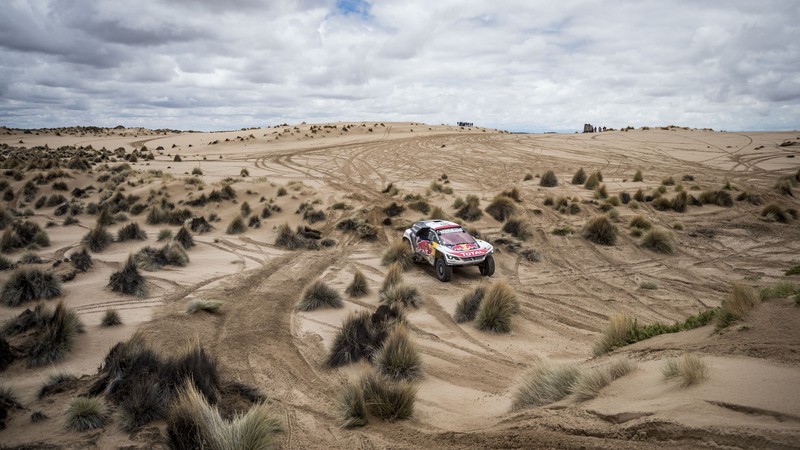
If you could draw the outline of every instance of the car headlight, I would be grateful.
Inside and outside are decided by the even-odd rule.
[[[448,254],[446,255],[445,255],[447,260],[450,261],[454,261],[459,260],[459,258]]]

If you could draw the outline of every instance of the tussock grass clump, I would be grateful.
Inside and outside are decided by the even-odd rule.
[[[543,360],[539,360],[530,367],[522,374],[520,382],[513,396],[513,409],[517,410],[544,405],[558,401],[571,394],[581,372],[576,365],[568,364],[554,366]]]
[[[93,252],[100,252],[113,242],[113,238],[103,225],[98,224],[83,237],[81,243]]]
[[[483,212],[480,208],[480,199],[474,195],[467,195],[465,202],[462,206],[456,206],[456,202],[453,207],[457,209],[455,216],[469,222],[478,220],[483,216]]]
[[[418,200],[412,201],[408,203],[408,207],[412,210],[417,211],[423,214],[428,214],[431,210],[431,205],[424,199],[420,199]]]
[[[665,197],[658,197],[653,199],[652,204],[653,208],[660,211],[665,211],[671,208],[672,202]]]
[[[75,374],[67,370],[56,370],[56,371],[49,373],[44,383],[39,390],[37,397],[41,399],[48,395],[63,392],[67,386],[73,385],[78,378]]]
[[[76,431],[81,431],[92,430],[104,426],[108,421],[110,414],[109,408],[100,397],[93,396],[87,397],[76,397],[71,400],[65,414],[65,428]]]
[[[399,281],[391,284],[380,292],[380,301],[392,305],[401,303],[405,306],[411,306],[418,307],[422,302],[422,295],[418,288],[402,281]]]
[[[724,190],[718,191],[704,191],[698,195],[698,200],[703,204],[715,204],[719,206],[726,207],[733,207],[733,200],[732,196],[728,192]]]
[[[348,296],[355,298],[361,297],[367,294],[369,290],[366,276],[358,269],[354,274],[353,279],[350,284],[346,287],[345,291]]]
[[[3,255],[0,255],[0,271],[8,270],[14,267],[14,262],[9,258]]]
[[[82,247],[79,251],[72,253],[70,257],[70,261],[75,269],[81,272],[85,272],[92,266],[93,262],[91,257],[86,247]]]
[[[640,244],[643,247],[659,253],[671,254],[674,253],[674,236],[672,232],[664,228],[658,227],[654,227],[643,234]]]
[[[329,355],[325,363],[332,367],[338,367],[369,358],[375,350],[374,344],[375,334],[370,314],[366,309],[355,313],[351,313],[345,318],[339,331],[336,335]]]
[[[600,337],[595,343],[593,349],[594,356],[598,356],[607,353],[617,346],[627,345],[626,344],[629,333],[637,328],[637,322],[633,317],[625,313],[620,313],[616,314],[612,314],[609,319],[609,324]]]
[[[585,189],[593,190],[597,189],[602,181],[602,176],[601,172],[597,171],[591,174],[586,180],[584,184]]]
[[[175,237],[175,241],[179,244],[185,249],[192,248],[195,244],[192,236],[185,226],[182,226],[179,230]]]
[[[677,212],[685,212],[689,202],[689,194],[685,191],[680,191],[672,200],[671,204],[671,208]]]
[[[388,217],[395,217],[401,214],[405,211],[405,207],[401,205],[398,205],[395,201],[389,205],[383,208],[384,214]]]
[[[599,185],[594,191],[594,197],[598,199],[605,199],[609,197],[606,185],[604,184]]]
[[[359,384],[350,383],[346,383],[337,400],[337,407],[340,419],[341,426],[345,428],[350,428],[364,426],[368,424],[368,411],[363,392]]]
[[[731,293],[725,298],[724,298],[715,319],[716,327],[718,330],[728,326],[748,313],[753,307],[761,302],[760,297],[752,287],[741,283],[733,283],[731,287]]]
[[[554,227],[550,230],[551,234],[562,236],[565,236],[573,234],[575,230],[571,225],[567,224],[559,225]]]
[[[334,289],[329,286],[321,280],[317,280],[305,290],[301,299],[296,306],[297,309],[303,311],[310,311],[327,306],[335,308],[339,308],[343,307],[343,303],[341,295]]]
[[[413,259],[414,257],[408,243],[405,239],[400,239],[391,244],[387,250],[384,253],[381,261],[383,266],[387,266],[396,263],[404,270],[413,264]]]
[[[402,380],[412,380],[422,375],[422,367],[421,358],[416,346],[409,335],[406,327],[402,324],[398,324],[391,331],[388,336],[383,342],[383,344],[373,357],[375,365],[380,373],[395,381]]]
[[[380,291],[382,292],[389,288],[389,287],[402,281],[402,276],[403,270],[402,266],[398,263],[392,263],[389,267],[386,274],[385,274],[383,283]]]
[[[167,241],[173,238],[173,233],[171,229],[170,229],[165,228],[160,230],[157,236],[157,241],[159,242],[163,241]]]
[[[629,228],[637,228],[643,230],[648,230],[652,228],[652,223],[644,216],[639,214],[632,217],[629,222]]]
[[[389,422],[408,419],[413,413],[417,390],[413,384],[405,381],[395,382],[370,372],[360,379],[360,386],[368,410],[370,414],[382,420]]]
[[[618,232],[617,227],[610,222],[609,218],[604,215],[598,215],[587,221],[582,230],[582,236],[587,239],[599,245],[615,245]]]
[[[136,262],[132,254],[122,269],[113,273],[110,278],[109,285],[112,291],[130,295],[134,295],[138,297],[143,297],[147,295],[148,290],[143,276],[139,273]]]
[[[636,367],[636,363],[629,359],[625,358],[615,360],[608,364],[590,369],[581,373],[573,388],[575,398],[579,401],[585,401],[596,397],[601,389],[617,379],[633,371]]]
[[[486,284],[481,284],[472,291],[463,296],[456,305],[454,316],[455,321],[458,323],[462,323],[474,320],[481,305],[482,301],[486,294],[488,287]]]
[[[105,327],[109,327],[121,325],[122,323],[121,317],[118,311],[113,309],[109,309],[105,311],[105,312],[101,321],[101,325]]]
[[[237,214],[227,227],[226,232],[228,234],[240,234],[246,231],[247,227],[242,216],[239,214]]]
[[[515,187],[511,189],[506,191],[502,191],[499,195],[510,198],[511,199],[518,203],[520,203],[521,202],[520,193],[519,189]]]
[[[790,219],[789,214],[776,202],[771,202],[762,209],[760,214],[763,220],[769,222],[773,222],[788,223]]]
[[[763,301],[769,300],[775,298],[785,298],[797,293],[797,286],[792,281],[779,281],[774,286],[762,289],[759,294],[760,299]]]
[[[487,291],[475,318],[476,324],[479,329],[499,333],[508,333],[511,329],[511,320],[513,315],[518,309],[518,305],[516,295],[513,289],[504,281],[500,280],[493,283]]]
[[[516,213],[517,209],[516,205],[513,199],[502,195],[497,195],[485,210],[486,214],[487,213],[499,222],[502,222]]]
[[[73,347],[78,334],[84,332],[84,325],[74,311],[68,309],[61,300],[53,311],[42,310],[40,317],[42,321],[36,332],[28,343],[28,367],[34,367],[59,362],[66,358]]]
[[[199,311],[202,311],[212,313],[217,313],[221,307],[224,303],[224,302],[216,300],[193,299],[187,304],[186,311],[189,314],[193,314]]]
[[[121,242],[129,240],[145,240],[147,236],[145,231],[141,229],[138,223],[133,222],[121,228],[117,233],[117,241]]]
[[[643,180],[643,175],[641,170],[637,170],[637,171],[634,176],[633,179],[634,182],[642,182]]]
[[[171,447],[179,449],[203,448],[220,449],[231,449],[235,448],[252,449],[271,448],[273,435],[282,428],[281,417],[265,402],[257,402],[245,413],[233,417],[229,420],[225,420],[217,407],[212,405],[203,393],[197,389],[190,381],[177,391],[176,397],[167,415],[167,433]]]
[[[447,218],[447,214],[445,212],[442,208],[438,206],[434,206],[431,210],[429,218],[433,220],[442,220]]]
[[[657,283],[652,281],[645,281],[640,283],[639,287],[640,289],[653,290],[657,290],[659,287]]]
[[[515,215],[508,218],[504,224],[502,230],[523,241],[527,239],[533,235],[533,228],[530,222],[523,216],[519,215]]]
[[[788,276],[793,275],[800,274],[800,265],[796,265],[798,266],[795,266],[786,271],[785,275]]]
[[[693,353],[687,353],[679,358],[668,358],[662,368],[662,373],[667,380],[677,380],[681,387],[687,387],[696,384],[705,379],[708,378],[709,370],[708,366],[705,361]]]
[[[36,268],[19,268],[14,270],[3,286],[0,296],[0,300],[5,305],[11,307],[18,306],[27,302],[38,300],[47,300],[61,295],[61,280],[51,271],[47,271]]]
[[[583,168],[579,168],[573,176],[571,182],[571,184],[576,185],[580,185],[585,183],[587,178],[587,174]]]

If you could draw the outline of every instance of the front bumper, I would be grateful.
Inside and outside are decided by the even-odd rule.
[[[487,257],[491,255],[491,253],[488,253],[485,255],[470,257],[458,257],[450,255],[445,255],[445,261],[447,265],[454,266],[465,266],[478,265],[484,262]]]

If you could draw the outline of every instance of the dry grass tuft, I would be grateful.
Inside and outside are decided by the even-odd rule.
[[[456,305],[454,316],[455,321],[458,323],[462,323],[474,320],[481,305],[481,303],[488,289],[488,284],[482,284],[477,286],[474,290],[464,295]]]
[[[98,224],[83,237],[82,242],[87,248],[93,252],[100,252],[113,242],[113,238],[111,234],[107,232],[105,227],[99,224]]]
[[[368,410],[371,415],[388,422],[410,418],[413,413],[417,390],[414,385],[405,381],[395,382],[370,372],[360,378],[360,387]]]
[[[112,291],[119,292],[140,297],[146,296],[148,291],[144,277],[139,273],[136,262],[132,254],[130,255],[124,267],[120,270],[113,273],[110,278],[109,285]]]
[[[453,207],[457,209],[455,216],[469,222],[478,220],[482,217],[483,213],[480,207],[480,201],[478,197],[474,195],[468,195],[463,205],[457,207],[455,202]]]
[[[105,312],[101,321],[101,325],[105,327],[109,327],[121,325],[122,321],[118,311],[113,309],[109,309],[105,311]]]
[[[36,268],[19,268],[14,270],[3,286],[0,296],[0,302],[9,307],[14,307],[28,302],[42,299],[47,300],[61,295],[61,280],[51,271],[47,271]]]
[[[668,358],[665,362],[662,372],[664,376],[667,380],[677,379],[681,387],[687,387],[698,383],[708,377],[709,373],[709,368],[705,361],[693,353],[687,353],[679,358]]]
[[[199,311],[203,311],[211,313],[217,313],[221,307],[224,303],[224,302],[216,300],[193,299],[187,304],[186,311],[189,314],[193,314]]]
[[[579,168],[573,176],[572,181],[571,179],[571,184],[575,185],[579,185],[584,184],[587,178],[587,174],[583,168]]]
[[[583,237],[599,245],[615,245],[618,232],[616,226],[612,224],[606,215],[598,215],[587,221],[582,230]]]
[[[527,218],[521,215],[515,215],[508,218],[501,230],[519,239],[524,241],[533,235],[533,227]]]
[[[577,366],[570,364],[555,366],[540,359],[530,367],[522,374],[520,382],[513,397],[513,410],[519,410],[539,406],[559,401],[573,392],[573,388],[580,375],[580,371]]]
[[[396,263],[404,270],[413,264],[413,254],[406,240],[404,239],[400,239],[391,244],[387,250],[384,253],[382,257],[382,265],[387,266]]]
[[[585,189],[593,190],[597,189],[602,181],[602,176],[601,172],[597,171],[592,173],[586,180],[584,184]]]
[[[493,283],[488,289],[475,318],[476,324],[479,329],[499,333],[508,333],[511,329],[511,320],[513,315],[518,309],[518,304],[515,292],[505,281],[501,280]]]
[[[395,381],[404,380],[412,380],[422,375],[422,369],[421,358],[416,346],[410,337],[406,328],[403,324],[398,324],[392,330],[383,342],[383,344],[373,357],[374,362],[377,368],[382,374]]]
[[[422,302],[422,295],[417,287],[401,281],[391,284],[380,292],[380,301],[390,305],[401,304],[405,306],[410,306],[419,307]]]
[[[513,199],[502,195],[497,195],[485,210],[485,211],[497,221],[502,222],[513,215],[517,212],[517,207]]]
[[[659,227],[655,227],[645,232],[640,242],[640,245],[653,251],[660,253],[670,254],[674,253],[674,236],[672,232],[666,229]]]
[[[303,311],[310,311],[327,306],[335,308],[339,308],[343,307],[343,302],[340,294],[321,280],[317,280],[305,290],[301,299],[296,306],[297,309]]]
[[[578,401],[584,401],[596,397],[601,389],[617,379],[633,371],[636,367],[636,363],[629,359],[625,358],[615,360],[608,364],[590,369],[581,373],[573,389],[575,397]]]
[[[345,291],[347,295],[353,298],[361,297],[367,294],[369,290],[366,276],[358,269],[354,274],[353,279],[347,287]]]
[[[731,293],[723,300],[719,310],[715,316],[715,321],[717,329],[725,328],[748,313],[753,307],[761,302],[760,297],[753,288],[747,285],[739,283],[733,283],[731,289]]]
[[[609,319],[609,324],[600,337],[594,344],[593,351],[593,355],[598,356],[607,353],[617,346],[625,345],[628,334],[637,327],[637,322],[633,317],[625,313],[612,314]]]
[[[380,292],[386,291],[390,287],[401,282],[402,280],[403,269],[401,265],[395,262],[390,265],[385,276]]]
[[[81,431],[92,430],[103,426],[107,423],[110,416],[110,410],[100,397],[91,396],[89,397],[76,397],[71,400],[65,414],[65,421],[64,425],[68,430]]]

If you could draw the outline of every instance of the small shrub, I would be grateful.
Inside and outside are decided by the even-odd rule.
[[[600,337],[594,344],[593,352],[596,357],[611,351],[614,347],[626,345],[627,337],[630,332],[636,329],[637,325],[636,321],[633,317],[623,313],[612,314],[609,319],[609,324]]]
[[[594,368],[581,373],[573,388],[575,398],[579,401],[584,401],[596,397],[601,389],[609,384],[616,379],[629,373],[636,368],[636,363],[626,358],[616,360],[606,365]]]
[[[165,228],[160,230],[157,237],[157,241],[159,242],[168,240],[172,239],[173,235],[173,233],[171,229],[170,229]]]
[[[670,200],[665,197],[656,197],[652,202],[652,207],[660,211],[665,211],[671,208],[672,204]]]
[[[45,382],[40,389],[38,393],[38,398],[41,399],[48,395],[63,392],[67,386],[71,385],[78,379],[75,374],[67,370],[58,370],[48,374]]]
[[[194,175],[198,175],[202,176],[203,174],[203,170],[199,167],[194,167],[192,170],[191,174]]]
[[[368,285],[366,276],[358,269],[354,274],[353,279],[347,287],[345,291],[347,295],[353,298],[362,297],[368,293]]]
[[[241,215],[237,214],[228,226],[226,230],[226,234],[240,234],[246,231],[247,227]]]
[[[192,236],[184,225],[179,230],[175,237],[175,241],[181,245],[185,249],[192,248],[195,244]]]
[[[442,208],[438,206],[434,206],[431,211],[429,218],[432,220],[442,220],[447,218],[447,216],[445,212]]]
[[[554,366],[540,359],[522,374],[520,382],[513,396],[513,409],[517,410],[544,405],[558,401],[571,394],[575,384],[579,380],[580,372],[577,366],[570,364]]]
[[[641,283],[640,282],[639,288],[642,289],[653,290],[657,290],[659,287],[657,283],[652,281],[645,281]]]
[[[597,189],[602,181],[602,174],[598,171],[592,173],[586,180],[584,184],[585,189],[593,190]]]
[[[644,230],[648,230],[652,227],[652,223],[648,219],[642,215],[636,215],[631,218],[629,225],[630,228],[638,228]]]
[[[243,177],[247,177],[249,176],[249,172],[247,168],[242,168],[240,172],[240,176]]]
[[[100,397],[91,396],[89,397],[76,397],[71,400],[65,414],[65,427],[68,429],[81,432],[81,431],[92,430],[104,426],[108,421],[111,412]]]
[[[455,214],[455,216],[469,222],[478,220],[482,217],[483,213],[480,207],[480,201],[478,197],[474,195],[468,195],[464,204],[460,207],[456,206],[458,202],[454,202],[454,208],[458,209]]]
[[[413,413],[417,390],[413,384],[404,381],[395,382],[369,372],[360,379],[360,385],[369,413],[378,418],[390,422],[408,419]]]
[[[604,199],[608,198],[608,194],[607,189],[605,184],[601,184],[600,186],[596,188],[594,194],[595,198],[600,199]]]
[[[392,263],[389,267],[385,276],[381,289],[381,291],[384,291],[389,288],[389,287],[402,281],[402,277],[403,269],[398,263]]]
[[[411,306],[418,307],[422,302],[422,295],[417,287],[401,281],[397,281],[384,288],[380,293],[380,301],[388,304],[389,305],[402,304],[405,306]]]
[[[577,185],[585,184],[587,177],[586,173],[583,168],[579,168],[573,176],[570,184]]]
[[[642,182],[643,180],[643,175],[641,170],[637,170],[633,178],[633,182]]]
[[[143,297],[147,295],[147,287],[144,279],[139,272],[133,256],[131,255],[122,269],[113,273],[110,278],[109,285],[112,291],[132,295],[139,297]]]
[[[475,318],[476,324],[479,329],[499,333],[508,333],[511,329],[511,321],[513,314],[517,311],[518,307],[516,295],[512,288],[504,281],[496,281],[488,289]]]
[[[398,324],[392,330],[384,341],[382,346],[375,354],[373,358],[376,366],[382,374],[395,381],[404,380],[410,380],[421,376],[422,372],[421,358],[415,344],[411,339],[405,326]]]
[[[133,222],[125,226],[118,230],[117,237],[117,241],[121,242],[129,240],[145,240],[147,237],[146,232],[139,227],[138,223]]]
[[[775,298],[785,298],[790,296],[797,292],[797,286],[792,281],[779,281],[773,286],[768,288],[762,289],[759,295],[761,301],[764,301]]]
[[[689,202],[689,196],[687,192],[681,191],[674,197],[671,203],[671,208],[677,212],[685,212],[686,209]]]
[[[401,239],[394,242],[384,253],[382,257],[382,265],[387,266],[393,263],[398,263],[400,267],[404,270],[413,264],[414,260],[413,261],[414,256],[406,240],[405,239]]]
[[[105,327],[110,327],[115,326],[123,324],[122,323],[120,315],[117,310],[111,309],[105,310],[105,312],[101,321],[101,325]]]
[[[14,270],[3,286],[0,296],[0,301],[7,306],[14,307],[32,301],[50,299],[61,295],[61,280],[51,271],[44,271],[38,268],[19,268]]]
[[[83,237],[81,243],[93,252],[100,252],[113,242],[113,238],[103,225],[98,224]]]
[[[687,387],[698,383],[708,377],[708,366],[703,359],[699,358],[695,353],[687,353],[679,358],[668,358],[662,370],[664,377],[669,380],[677,379],[681,387]]]
[[[485,210],[489,215],[499,222],[503,222],[509,217],[515,214],[517,210],[514,200],[505,196],[500,195],[496,196]]]
[[[656,227],[645,232],[640,242],[641,246],[649,249],[658,253],[663,253],[670,254],[674,253],[674,238],[673,233],[666,229],[660,227]]]
[[[548,169],[542,176],[540,180],[540,186],[545,187],[554,187],[558,185],[558,181],[554,171]]]
[[[199,311],[203,311],[211,313],[217,313],[221,307],[225,302],[215,300],[193,299],[187,304],[186,311],[189,314],[193,314]]]
[[[91,257],[89,253],[85,247],[83,247],[78,251],[74,252],[70,257],[70,261],[75,269],[81,272],[85,272],[92,266],[93,262]]]
[[[297,309],[303,311],[311,311],[326,306],[337,308],[343,307],[343,302],[341,296],[337,291],[330,287],[321,280],[317,280],[305,290],[301,299],[296,306]]]
[[[615,245],[618,231],[616,227],[609,221],[608,217],[602,215],[598,215],[587,221],[582,230],[583,237],[599,245]]]
[[[644,193],[641,188],[637,190],[633,197],[635,201],[640,202],[645,202],[646,200],[645,194]]]
[[[555,235],[565,236],[573,234],[575,230],[572,226],[568,224],[563,224],[565,225],[559,225],[552,228],[550,232]]]
[[[408,204],[408,207],[413,210],[417,211],[423,214],[427,214],[430,212],[431,208],[430,204],[424,199],[413,201]]]
[[[789,215],[777,202],[771,202],[763,208],[761,212],[761,216],[765,221],[785,223],[789,222]]]
[[[251,214],[252,210],[248,202],[246,201],[245,201],[241,203],[240,208],[241,216],[243,217],[247,217]]]
[[[723,300],[716,318],[716,327],[718,330],[726,327],[737,320],[742,317],[761,301],[759,295],[749,286],[739,283],[733,283],[731,289],[731,293]]]
[[[786,271],[785,275],[788,276],[793,275],[800,274],[800,265],[796,265],[798,266],[795,266]]]
[[[665,186],[671,186],[675,185],[674,177],[670,176],[662,180],[662,185]]]
[[[481,305],[482,301],[485,296],[488,286],[483,284],[478,286],[472,291],[464,295],[456,305],[454,316],[455,321],[458,323],[462,323],[474,320]]]
[[[533,179],[534,178],[532,174],[530,173],[528,173],[524,176],[523,181],[528,181]]]
[[[733,206],[733,199],[730,194],[726,191],[722,190],[723,191],[704,191],[698,195],[698,200],[703,204],[715,204],[719,206],[725,207],[729,207]]]
[[[524,241],[533,235],[533,228],[529,221],[524,217],[520,215],[514,215],[516,216],[509,217],[502,227],[502,231],[506,232],[519,239]]]
[[[52,313],[46,312],[42,314],[43,324],[29,343],[28,358],[28,366],[33,367],[55,363],[64,360],[72,349],[78,334],[84,332],[84,325],[74,311],[67,309],[63,301],[60,301]]]
[[[368,412],[362,389],[358,384],[346,383],[342,391],[337,400],[337,406],[339,413],[341,425],[346,428],[350,428],[367,425],[368,421]]]

